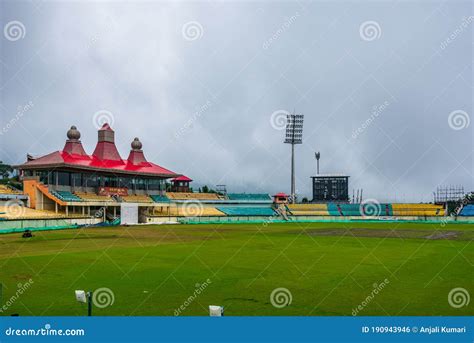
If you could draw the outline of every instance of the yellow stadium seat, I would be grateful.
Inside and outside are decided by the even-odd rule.
[[[76,192],[75,195],[76,195],[85,201],[96,202],[110,202],[115,200],[110,196],[100,195],[98,195],[94,193],[88,193]]]
[[[329,214],[326,204],[289,204],[288,207],[292,214],[296,216],[328,216]]]
[[[14,189],[6,185],[0,185],[0,194],[12,194],[16,195],[23,194],[22,192]]]
[[[167,192],[166,195],[169,199],[176,200],[219,200],[221,199],[219,195],[215,193],[195,193]]]
[[[392,204],[393,214],[395,216],[445,216],[445,210],[442,205],[430,204]]]
[[[51,219],[55,218],[80,217],[84,217],[80,214],[76,214],[67,216],[64,212],[56,213],[54,211],[40,210],[24,207],[16,206],[12,207],[4,206],[0,206],[0,218],[12,220],[33,219]]]
[[[124,202],[145,203],[150,203],[154,201],[148,196],[146,195],[129,195],[127,196],[123,196],[121,197]]]
[[[170,206],[157,206],[153,208],[149,215],[154,216],[180,216],[184,217],[201,216],[225,216],[225,214],[214,207],[186,206],[187,205],[181,206],[176,206],[172,205]]]

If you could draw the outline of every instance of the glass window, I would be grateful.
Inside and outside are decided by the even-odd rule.
[[[58,185],[63,185],[70,186],[70,173],[66,172],[58,172]]]
[[[125,188],[130,188],[131,184],[130,181],[131,179],[127,177],[121,177],[118,179],[119,183],[118,187]]]
[[[71,176],[71,185],[74,187],[82,187],[82,174],[80,173],[72,173]]]
[[[148,189],[151,190],[160,190],[161,188],[161,180],[159,179],[149,179],[148,182]]]
[[[145,190],[145,180],[140,178],[136,178],[135,180],[135,184],[136,188],[134,189],[141,190]]]
[[[98,179],[97,175],[93,174],[85,174],[84,177],[84,186],[87,187],[97,187],[98,185]]]

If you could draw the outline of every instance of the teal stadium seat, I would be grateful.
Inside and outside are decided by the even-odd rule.
[[[52,194],[59,199],[66,202],[77,202],[82,201],[82,199],[74,194],[68,191],[51,191],[51,195]]]
[[[276,216],[276,213],[272,208],[268,207],[217,207],[218,210],[224,213],[229,216]]]
[[[459,215],[462,216],[474,216],[474,206],[473,204],[469,204],[464,206]]]
[[[344,204],[328,203],[328,209],[329,215],[334,216],[393,216],[393,210],[391,204],[377,204],[365,203],[361,209],[361,204]]]
[[[326,206],[328,206],[328,211],[329,215],[334,216],[340,216],[342,215],[338,208],[338,204],[332,203],[330,203]]]
[[[230,193],[228,194],[227,195],[229,200],[246,201],[270,201],[271,197],[267,194],[263,194],[259,193],[255,194],[245,193]]]
[[[166,203],[171,201],[165,196],[159,195],[150,195],[151,199],[152,197],[153,202],[162,203],[166,202]]]

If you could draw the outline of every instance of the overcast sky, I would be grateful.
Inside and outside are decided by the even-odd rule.
[[[117,145],[123,158],[127,157],[133,137],[139,137],[148,160],[195,179],[195,185],[226,184],[229,192],[290,192],[290,146],[284,144],[283,115],[293,111],[305,115],[303,144],[296,147],[297,192],[301,196],[311,196],[310,176],[315,174],[315,151],[321,151],[321,172],[350,174],[350,189],[364,188],[364,198],[374,198],[380,201],[431,201],[434,189],[440,185],[460,184],[473,191],[473,34],[474,19],[471,1],[436,1],[306,2],[168,2],[164,1],[79,3],[37,1],[1,2],[1,53],[0,160],[13,164],[24,162],[27,153],[40,156],[63,148],[69,126],[77,125],[86,151],[91,154],[97,141],[97,126],[106,118],[115,130]]]

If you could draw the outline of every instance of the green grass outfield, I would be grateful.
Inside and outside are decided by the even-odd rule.
[[[474,315],[474,300],[459,309],[449,305],[447,296],[452,289],[462,287],[474,297],[474,224],[452,224],[442,227],[438,224],[398,223],[279,223],[275,224],[174,225],[98,228],[34,232],[35,237],[23,240],[20,233],[0,235],[0,280],[3,284],[2,315],[86,315],[86,305],[75,301],[74,289],[93,290],[106,287],[114,293],[114,303],[104,308],[94,307],[93,315],[179,315],[208,315],[208,305],[223,305],[227,315],[350,315],[360,305],[357,315]],[[292,296],[291,304],[282,308],[274,307],[269,299],[272,291],[278,288],[287,288]],[[16,298],[18,286],[23,287],[30,278],[34,282]]]

